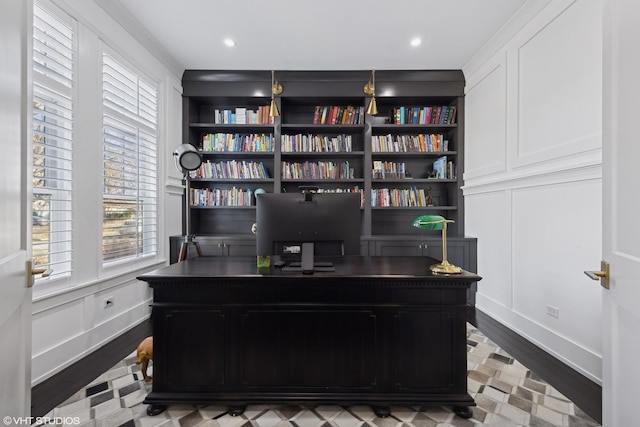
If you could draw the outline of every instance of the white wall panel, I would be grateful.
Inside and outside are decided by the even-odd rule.
[[[511,207],[509,191],[496,191],[466,197],[465,202],[466,217],[465,226],[468,235],[478,237],[478,270],[483,278],[478,284],[478,292],[498,304],[510,308],[512,304],[511,257]]]
[[[151,293],[148,286],[145,282],[134,281],[116,287],[103,290],[94,294],[91,302],[92,306],[91,308],[94,313],[93,322],[92,326],[99,325],[119,316],[144,301],[148,301],[151,297]],[[105,304],[107,299],[113,302],[108,308]]]
[[[506,167],[506,78],[506,57],[503,53],[493,58],[471,78],[467,79],[465,102],[466,110],[475,112],[465,116],[465,133],[467,137],[465,143],[465,167],[464,178],[468,179],[493,173],[504,171]]]
[[[183,201],[182,196],[184,191],[184,187],[182,183],[182,176],[176,168],[174,156],[171,155],[177,146],[190,141],[182,141],[182,131],[181,120],[176,122],[175,118],[182,118],[182,93],[181,82],[176,82],[170,86],[168,93],[168,109],[169,113],[167,119],[173,118],[174,125],[169,130],[169,137],[167,141],[165,169],[165,196],[164,203],[165,207],[164,211],[165,219],[165,240],[161,246],[168,248],[169,236],[182,234],[182,223]],[[168,249],[165,251],[167,259],[169,256]]]
[[[60,345],[68,340],[85,332],[85,317],[83,299],[71,301],[65,304],[54,307],[44,312],[37,313],[33,315],[32,339],[32,354],[36,356],[45,352],[50,349]]]
[[[537,19],[516,39],[510,51],[514,73],[513,96],[517,97],[517,118],[513,123],[517,128],[517,149],[513,163],[514,167],[540,162],[598,148],[601,134],[601,92],[599,83],[602,79],[601,66],[602,37],[601,8],[599,1],[576,1],[548,21]]]
[[[601,180],[590,180],[513,190],[513,282],[518,284],[514,289],[514,310],[553,332],[577,342],[600,354],[601,349],[599,337],[594,331],[599,331],[601,316],[601,289],[582,273],[592,265],[599,265],[601,249]],[[559,318],[547,314],[547,305],[559,308]]]
[[[32,385],[39,383],[93,352],[136,325],[146,320],[149,314],[148,301],[144,301],[108,321],[91,329],[67,338],[44,352],[32,355]],[[81,323],[76,319],[76,323]],[[132,348],[132,352],[136,349]]]

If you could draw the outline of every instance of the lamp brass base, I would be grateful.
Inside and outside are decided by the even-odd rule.
[[[445,260],[438,264],[434,264],[429,267],[431,272],[438,274],[457,274],[461,273],[462,269],[461,268],[451,264]]]

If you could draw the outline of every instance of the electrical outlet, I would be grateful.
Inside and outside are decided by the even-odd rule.
[[[547,312],[547,314],[553,317],[558,318],[559,318],[559,308],[554,306],[548,305],[546,306]]]
[[[112,297],[108,297],[104,299],[103,304],[103,309],[106,309],[112,307],[114,304],[114,298]]]

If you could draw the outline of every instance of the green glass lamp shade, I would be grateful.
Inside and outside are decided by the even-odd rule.
[[[445,218],[441,216],[437,215],[421,215],[414,220],[412,224],[414,227],[419,228],[425,230],[442,230],[443,226],[446,222]]]
[[[451,264],[447,260],[447,224],[455,222],[453,220],[449,220],[439,215],[421,215],[414,220],[412,224],[415,227],[424,230],[441,230],[442,234],[442,262],[440,263],[431,265],[430,269],[433,273],[440,274],[457,274],[462,272],[461,268]]]

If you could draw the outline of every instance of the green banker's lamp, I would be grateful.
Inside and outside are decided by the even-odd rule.
[[[429,267],[433,273],[444,274],[454,274],[461,273],[462,269],[461,268],[451,264],[447,260],[447,224],[455,221],[446,219],[444,217],[437,215],[421,215],[413,221],[412,225],[423,230],[442,230],[442,262],[438,264],[434,264]]]

